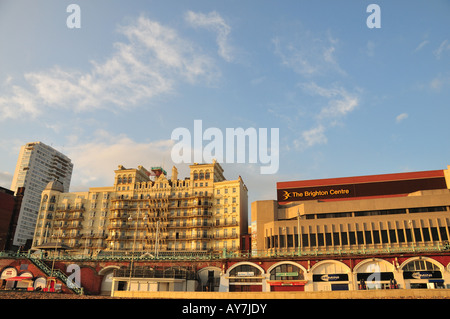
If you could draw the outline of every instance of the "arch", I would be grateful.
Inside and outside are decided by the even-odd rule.
[[[98,273],[98,275],[102,275],[103,276],[111,271],[114,271],[116,269],[120,269],[120,266],[114,265],[109,265],[111,266],[107,266],[101,269]]]
[[[260,270],[262,275],[266,274],[265,273],[265,270],[260,266],[254,263],[250,262],[242,261],[244,262],[239,262],[233,265],[229,268],[228,269],[226,273],[229,275],[231,271],[235,268],[239,266],[245,265],[249,265],[254,267]]]
[[[101,295],[110,295],[112,290],[114,271],[116,269],[120,269],[120,267],[119,266],[111,265],[113,266],[108,266],[102,269],[98,272],[98,274],[103,276],[101,283],[101,286],[100,291]]]
[[[301,269],[305,274],[307,273],[307,269],[305,268],[301,265],[295,262],[291,261],[281,261],[272,265],[267,269],[267,273],[270,274],[271,271],[275,268],[281,265],[285,264],[289,264],[297,267]]]
[[[416,256],[408,259],[400,265],[403,276],[405,288],[415,289],[420,288],[445,288],[445,280],[444,271],[445,267],[439,262],[432,258],[420,256]]]
[[[0,279],[6,279],[8,278],[17,276],[17,272],[16,268],[11,266],[12,267],[7,267],[3,269],[1,274]]]
[[[340,268],[345,270],[345,273],[351,273],[351,268],[343,262],[335,260],[324,260],[317,263],[311,267],[310,271],[314,273],[314,272],[321,271],[324,265],[328,264],[330,263],[335,265],[337,267],[335,268]],[[335,272],[340,271],[340,270],[335,269]]]
[[[34,282],[34,286],[33,284],[34,289],[38,289],[37,288],[41,289],[46,288],[47,283],[47,279],[44,277],[37,277]]]
[[[412,257],[404,261],[399,267],[399,268],[403,270],[408,264],[415,261],[420,260],[431,263],[438,267],[440,271],[443,271],[445,268],[446,267],[439,262],[432,258],[428,257],[418,256],[414,256],[416,257]]]
[[[356,265],[355,266],[353,270],[354,273],[361,272],[360,270],[364,270],[363,272],[365,271],[364,267],[366,267],[368,263],[369,264],[379,263],[384,267],[380,267],[380,271],[388,271],[392,272],[395,270],[395,266],[391,263],[386,260],[378,258],[369,258],[371,259],[366,259],[360,262]]]
[[[229,291],[264,291],[266,283],[265,272],[263,268],[255,263],[243,261],[244,262],[239,262],[231,266],[227,271],[226,276],[228,280],[226,286],[228,286]]]
[[[312,281],[310,285],[312,284],[312,290],[317,291],[326,291],[345,290],[349,290],[352,277],[351,274],[352,272],[350,267],[341,261],[335,260],[323,260],[313,265],[310,270],[312,273]]]

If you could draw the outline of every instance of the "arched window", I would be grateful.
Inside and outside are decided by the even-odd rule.
[[[439,267],[436,265],[428,261],[424,260],[414,260],[405,265],[403,268],[404,271],[438,271]]]
[[[290,264],[281,264],[276,267],[270,271],[270,279],[273,280],[303,280],[304,278],[303,271],[298,267],[294,265]]]

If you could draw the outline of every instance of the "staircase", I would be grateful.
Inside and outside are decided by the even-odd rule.
[[[46,264],[41,260],[36,258],[28,257],[29,260],[42,271],[48,276],[52,276],[57,278],[63,282],[70,290],[79,295],[83,294],[83,288],[79,286],[75,283],[70,280],[69,279],[67,275],[58,269],[53,269],[53,270]]]

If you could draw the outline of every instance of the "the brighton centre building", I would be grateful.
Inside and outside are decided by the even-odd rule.
[[[276,290],[276,285],[286,285],[288,290],[316,290],[362,289],[358,285],[369,279],[377,284],[377,288],[387,288],[395,285],[401,288],[444,288],[450,279],[449,265],[440,263],[422,254],[443,251],[447,248],[450,234],[450,165],[446,170],[442,170],[311,180],[277,182],[277,200],[266,200],[253,202],[251,207],[252,221],[252,252],[255,256],[263,252],[277,256],[303,256],[309,260],[314,260],[314,256],[321,256],[321,262],[311,267],[304,267],[294,262],[281,264],[278,270],[273,270],[267,282],[270,290]],[[339,261],[339,256],[365,256],[360,264],[351,266]],[[417,253],[417,257],[399,262],[404,252]],[[393,258],[378,258],[382,253]],[[330,256],[330,261],[324,261],[323,256]]]

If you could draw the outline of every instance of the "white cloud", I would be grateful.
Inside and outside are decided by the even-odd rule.
[[[233,59],[233,49],[229,43],[229,39],[228,38],[231,31],[231,28],[225,21],[218,13],[214,11],[207,14],[199,13],[188,11],[185,16],[186,21],[193,27],[202,27],[217,33],[216,42],[218,46],[218,53],[222,58],[228,62],[231,62]]]
[[[4,85],[11,93],[3,95],[0,99],[0,120],[10,118],[17,118],[26,115],[36,117],[49,108],[68,109],[79,112],[101,109],[113,111],[132,108],[157,96],[172,92],[178,82],[187,82],[193,84],[199,81],[209,84],[220,75],[211,58],[201,53],[193,43],[180,37],[174,29],[162,25],[145,17],[141,16],[132,23],[118,28],[118,32],[124,35],[127,41],[114,43],[114,52],[104,61],[91,61],[91,67],[88,71],[74,70],[57,66],[47,70],[26,73],[24,77],[29,87],[28,89],[12,85],[10,78]]]
[[[324,97],[327,101],[327,105],[323,107],[317,117],[321,119],[328,118],[334,118],[338,117],[343,116],[354,110],[359,104],[359,98],[357,94],[353,93],[349,93],[346,89],[342,87],[336,86],[329,88],[325,88],[318,85],[314,82],[299,84],[299,85],[303,90],[312,95],[317,96]]]
[[[327,142],[327,138],[325,134],[325,127],[322,125],[318,125],[318,126],[309,130],[305,131],[302,132],[300,138],[296,139],[294,142],[295,147],[299,149],[304,149],[312,146],[318,144],[326,144]]]
[[[403,113],[399,114],[396,118],[396,122],[399,123],[408,118],[409,115],[406,113]]]
[[[114,171],[120,165],[127,167],[135,167],[142,165],[148,169],[152,166],[164,165],[169,173],[172,165],[170,154],[173,143],[173,140],[166,140],[147,142],[138,142],[123,134],[119,135],[115,135],[103,130],[98,130],[94,132],[95,140],[88,142],[81,142],[69,147],[65,146],[65,154],[70,157],[74,165],[73,175],[71,185],[71,191],[82,190],[86,190],[90,187],[99,186],[109,186],[113,185]]]

